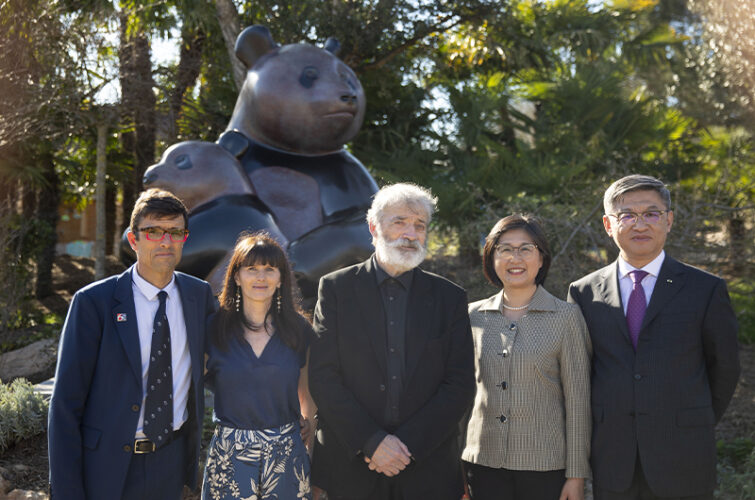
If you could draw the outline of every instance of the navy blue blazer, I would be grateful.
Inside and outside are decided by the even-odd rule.
[[[636,352],[632,347],[621,300],[616,262],[573,283],[569,287],[568,300],[581,306],[593,344],[592,373],[592,407],[593,427],[591,459],[594,485],[613,491],[625,491],[631,484],[638,453],[648,485],[656,495],[674,497],[696,496],[711,493],[716,485],[716,452],[714,426],[723,414],[734,392],[739,374],[737,324],[724,281],[720,278],[675,260],[667,255],[662,265],[642,324]]]
[[[141,355],[130,268],[123,273],[89,285],[74,294],[60,340],[55,383],[49,411],[48,440],[51,497],[57,499],[116,499],[121,497],[130,460],[142,399]],[[176,272],[176,281],[181,297],[191,361],[191,385],[189,397],[189,419],[183,426],[189,425],[189,454],[185,458],[184,483],[194,488],[197,478],[197,464],[204,407],[203,389],[204,341],[207,316],[215,309],[215,301],[208,283],[191,276]]]

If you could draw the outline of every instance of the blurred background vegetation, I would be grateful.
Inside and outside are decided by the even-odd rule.
[[[94,200],[97,126],[105,125],[107,250],[125,226],[145,169],[156,161],[167,146],[181,140],[215,140],[227,125],[244,71],[229,53],[240,28],[254,23],[269,26],[277,43],[322,43],[331,35],[341,40],[341,57],[360,75],[368,100],[364,128],[348,147],[381,183],[411,181],[431,187],[441,200],[435,231],[443,247],[434,252],[461,265],[478,265],[480,240],[499,217],[517,211],[536,213],[546,222],[555,256],[549,287],[562,297],[567,283],[615,258],[617,251],[601,229],[602,193],[610,182],[628,173],[648,173],[667,181],[674,195],[675,223],[668,249],[673,255],[727,277],[742,324],[742,341],[755,342],[752,283],[755,200],[755,6],[748,0],[301,0],[285,2],[270,0],[5,0],[0,3],[0,276],[0,330],[24,327],[26,299],[50,295],[58,204],[63,200],[84,205]],[[461,272],[460,281],[476,290],[475,278]]]
[[[616,258],[616,250],[601,228],[602,192],[615,178],[634,172],[660,177],[671,186],[676,220],[667,248],[676,257],[726,277],[740,322],[742,343],[755,344],[754,232],[755,198],[755,3],[749,0],[275,0],[1,0],[0,7],[0,233],[0,332],[60,321],[60,316],[40,310],[38,299],[51,295],[57,209],[62,200],[84,205],[94,200],[97,128],[105,124],[107,249],[125,224],[145,171],[167,146],[181,140],[215,140],[227,125],[243,73],[228,51],[240,29],[250,24],[268,25],[277,43],[322,43],[332,35],[342,43],[341,57],[359,75],[367,96],[367,115],[361,131],[349,147],[381,184],[409,180],[432,188],[440,200],[429,265],[467,286],[471,300],[493,293],[479,272],[479,242],[498,218],[513,212],[531,212],[543,218],[555,256],[547,286],[555,295],[564,296],[568,282]],[[735,445],[736,464],[755,474],[751,438]]]

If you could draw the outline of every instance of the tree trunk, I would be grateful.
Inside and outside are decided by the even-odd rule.
[[[200,73],[202,62],[201,58],[206,38],[206,34],[200,29],[193,31],[183,28],[179,62],[176,75],[176,84],[169,98],[171,130],[167,139],[168,145],[177,142],[179,133],[179,121],[182,107],[187,90],[192,89]]]
[[[236,40],[240,32],[240,25],[238,13],[232,0],[215,0],[217,16],[233,70],[233,75],[237,90],[240,91],[246,77],[246,69],[243,64],[235,55],[235,46]]]
[[[745,221],[733,214],[727,221],[727,225],[729,240],[729,262],[731,266],[732,273],[736,275],[744,272],[747,259],[742,257],[746,255],[746,232]]]
[[[123,183],[123,208],[124,212],[123,229],[127,227],[130,212],[138,195],[143,187],[142,180],[144,172],[155,161],[156,101],[152,71],[150,42],[145,32],[129,32],[128,16],[121,13],[120,42],[120,80],[124,113],[123,117],[125,128],[133,128],[133,133],[123,133],[121,139],[124,149],[133,156],[133,164],[131,176]]]
[[[21,185],[22,192],[21,197],[21,212],[24,218],[28,220],[32,219],[37,208],[38,190],[36,185],[28,181],[24,182],[22,180]]]
[[[471,231],[466,230],[463,228],[458,230],[459,246],[458,257],[461,264],[472,266],[480,266],[482,261],[481,258],[479,240],[479,235]]]
[[[106,174],[106,153],[107,125],[100,122],[97,126],[96,178],[96,182],[95,187],[96,193],[96,227],[95,252],[95,280],[102,280],[105,276],[106,236],[106,193],[107,189]]]
[[[121,89],[121,102],[122,106],[121,125],[122,132],[120,138],[122,148],[129,160],[132,173],[135,163],[135,141],[133,128],[134,120],[133,110],[136,99],[135,94],[133,72],[133,59],[132,40],[128,33],[128,15],[123,11],[120,16],[119,74]],[[124,215],[119,233],[123,231],[128,227],[129,221],[128,213],[132,210],[136,197],[136,191],[133,181],[133,176],[129,174],[127,178],[121,179],[123,188],[122,208]]]
[[[150,42],[145,32],[140,32],[134,38],[134,64],[135,92],[138,99],[135,109],[135,150],[136,162],[134,166],[134,175],[133,179],[135,192],[139,193],[143,187],[142,179],[145,171],[155,160],[156,108],[156,99],[154,91],[154,80],[152,75],[151,52]]]
[[[120,240],[116,236],[116,221],[117,217],[116,194],[117,188],[113,182],[108,182],[106,193],[106,232],[105,236],[106,246],[106,253],[110,255],[118,255],[118,251],[114,242]]]
[[[40,251],[37,263],[37,274],[35,295],[39,299],[44,298],[52,294],[53,290],[52,275],[52,269],[54,261],[57,238],[56,228],[58,217],[58,211],[60,195],[59,190],[59,181],[54,165],[52,152],[48,151],[40,155],[42,164],[44,181],[39,192],[37,218],[48,228],[40,233]]]

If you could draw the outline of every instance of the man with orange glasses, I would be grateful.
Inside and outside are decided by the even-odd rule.
[[[724,281],[720,278],[677,261],[665,253],[664,245],[674,219],[669,191],[660,180],[645,175],[630,175],[613,183],[605,192],[603,224],[620,251],[618,260],[570,285],[568,299],[581,307],[591,336],[593,348],[591,398],[593,423],[591,459],[595,500],[712,499],[716,481],[716,451],[714,427],[723,414],[733,394],[739,375],[737,324]]]
[[[215,300],[206,282],[175,271],[188,235],[186,207],[170,192],[152,189],[141,194],[132,212],[128,240],[137,257],[136,264],[123,273],[89,285],[78,291],[73,298],[61,336],[54,389],[50,404],[48,439],[51,499],[179,500],[184,484],[195,487],[204,401],[202,379],[206,317],[214,310]]]

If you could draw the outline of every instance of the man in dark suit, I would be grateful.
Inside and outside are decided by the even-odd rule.
[[[737,325],[724,280],[677,261],[664,253],[664,244],[673,222],[670,193],[662,182],[650,176],[631,175],[614,182],[604,195],[604,228],[621,251],[617,261],[569,285],[568,300],[581,306],[593,343],[592,394],[593,430],[591,457],[595,500],[676,499],[712,499],[716,480],[714,427],[723,414],[733,394],[739,375]]]
[[[457,438],[458,422],[473,399],[475,389],[472,340],[465,292],[450,281],[417,268],[426,255],[425,239],[436,201],[428,191],[412,184],[394,184],[378,191],[367,216],[376,251],[369,260],[322,277],[314,321],[317,337],[310,346],[310,390],[318,407],[319,425],[313,458],[312,483],[326,490],[331,500],[355,499],[386,500],[413,499],[458,500],[464,493]]]
[[[180,200],[168,192],[152,189],[143,193],[136,202],[131,218],[129,241],[137,256],[137,263],[122,274],[92,284],[78,291],[72,300],[60,341],[55,384],[50,405],[48,430],[51,498],[77,500],[121,499],[126,500],[178,500],[185,484],[196,485],[200,433],[203,417],[203,387],[202,380],[205,324],[216,303],[207,282],[173,271],[181,258],[182,245],[188,235],[186,209]]]

